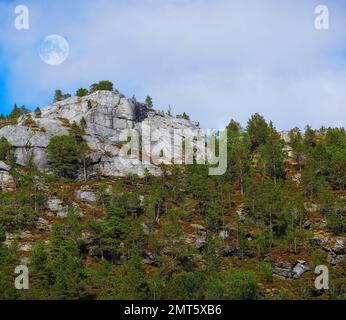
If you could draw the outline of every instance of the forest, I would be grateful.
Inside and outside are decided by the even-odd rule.
[[[15,183],[14,191],[0,192],[0,299],[46,299],[111,300],[115,299],[146,300],[170,299],[275,300],[303,299],[346,300],[346,258],[343,245],[346,235],[346,131],[342,128],[321,128],[316,130],[308,126],[302,131],[297,127],[284,134],[277,131],[274,124],[255,113],[244,128],[232,119],[228,126],[228,166],[226,174],[219,176],[208,176],[208,165],[183,165],[161,166],[162,176],[155,177],[148,173],[142,178],[132,174],[122,178],[105,178],[97,175],[91,179],[78,179],[79,174],[88,167],[87,146],[83,139],[83,123],[71,125],[68,136],[52,138],[48,150],[51,171],[40,172],[33,162],[27,169],[17,165],[12,147],[5,138],[0,139],[0,161],[10,166]],[[13,286],[15,266],[25,263],[30,271],[30,289],[19,291]],[[319,265],[325,265],[329,267],[330,290],[316,290],[314,268]],[[65,215],[56,216],[50,212],[48,202],[57,197],[66,210]],[[20,116],[25,110],[17,107],[9,117],[2,117],[2,121],[7,124]],[[95,195],[95,199],[88,202],[76,197],[77,190],[83,190]],[[293,274],[292,269],[297,263],[306,268],[303,273]],[[75,203],[83,210],[77,211]]]

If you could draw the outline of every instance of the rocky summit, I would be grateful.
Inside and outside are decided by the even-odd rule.
[[[27,116],[21,117],[16,125],[9,125],[0,129],[0,138],[4,136],[15,149],[16,162],[21,166],[26,167],[32,158],[41,171],[49,169],[49,163],[47,157],[47,148],[52,137],[59,135],[66,135],[70,126],[74,122],[79,123],[84,118],[86,123],[84,139],[89,146],[88,155],[92,162],[93,169],[101,174],[101,176],[110,177],[124,176],[130,173],[143,176],[146,168],[152,175],[160,175],[160,168],[149,161],[141,161],[135,157],[122,157],[119,153],[123,140],[120,134],[126,129],[141,130],[142,124],[147,124],[153,131],[157,128],[163,128],[169,132],[178,129],[198,129],[198,125],[188,120],[175,118],[163,112],[156,111],[148,106],[133,99],[126,97],[117,91],[98,91],[84,97],[72,97],[55,103],[42,109],[42,113],[38,116],[34,113],[29,114],[36,124],[34,128],[26,123]],[[150,148],[154,148],[159,142],[163,146],[171,144],[171,135],[160,137],[160,141],[152,142]],[[7,167],[1,165],[0,172],[9,180]]]

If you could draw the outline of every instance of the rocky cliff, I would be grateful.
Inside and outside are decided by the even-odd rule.
[[[170,132],[176,129],[197,129],[198,127],[195,123],[182,119],[176,119],[162,112],[155,111],[147,106],[132,99],[128,98],[116,91],[98,91],[82,98],[74,97],[53,104],[42,109],[42,113],[38,118],[33,112],[31,116],[38,126],[34,128],[26,126],[25,117],[19,119],[18,124],[4,127],[0,129],[0,137],[5,137],[16,150],[16,162],[23,167],[27,166],[30,158],[34,160],[40,170],[47,170],[49,166],[46,152],[50,139],[56,135],[66,135],[70,125],[74,122],[79,123],[83,117],[86,121],[86,133],[84,137],[89,147],[89,156],[93,164],[93,168],[104,176],[123,176],[129,173],[137,174],[142,177],[146,169],[154,175],[160,174],[160,169],[148,161],[141,161],[134,157],[121,157],[119,153],[122,141],[120,134],[126,129],[133,129],[140,132],[143,123],[150,125],[151,129],[163,128]],[[171,144],[171,135],[160,137],[162,146]],[[2,166],[0,170],[9,180],[7,167]],[[155,140],[150,147],[155,148]]]

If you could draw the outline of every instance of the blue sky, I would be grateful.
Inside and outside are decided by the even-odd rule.
[[[245,125],[249,116],[256,112],[261,113],[281,130],[297,126],[302,128],[309,123],[315,127],[326,126],[344,126],[346,121],[346,2],[339,0],[183,0],[61,0],[57,1],[37,0],[6,1],[0,0],[0,112],[7,113],[14,103],[31,107],[45,106],[51,103],[54,90],[59,87],[64,91],[74,93],[80,86],[87,87],[95,81],[106,79],[113,81],[119,90],[129,96],[136,95],[138,100],[144,100],[147,94],[153,97],[156,108],[166,110],[170,104],[174,113],[187,112],[205,128],[222,128],[232,117]],[[50,34],[60,34],[68,40],[70,45],[70,56],[62,65],[53,67],[45,64],[40,60],[37,51],[41,39]],[[30,30],[20,32],[14,28],[14,9],[17,4],[27,5],[30,11]],[[328,5],[330,12],[330,30],[318,31],[314,28],[315,8],[318,4]]]

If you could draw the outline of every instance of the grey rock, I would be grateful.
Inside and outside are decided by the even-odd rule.
[[[15,126],[11,125],[10,126],[6,126],[0,129],[0,137],[5,137],[12,146],[17,147],[38,147],[45,148],[48,146],[51,135],[47,133],[38,131],[33,131],[32,129],[19,125]]]
[[[114,177],[125,176],[129,174],[135,174],[142,178],[145,174],[146,169],[152,174],[156,176],[162,174],[159,168],[153,165],[148,162],[143,162],[137,159],[130,158],[116,157],[102,157],[101,162],[98,167],[102,175],[108,177]]]
[[[149,235],[151,233],[155,231],[155,223],[147,222],[148,223],[143,223],[141,224],[143,231],[145,235]]]
[[[195,244],[195,246],[198,250],[199,249],[203,247],[204,247],[207,241],[208,232],[206,228],[200,225],[194,224],[191,225],[191,226],[196,229],[197,233]]]
[[[342,207],[337,210],[338,214],[343,216],[346,217],[346,206],[345,206],[343,207]]]
[[[331,249],[334,254],[337,255],[343,255],[345,254],[344,241],[340,239],[337,239],[336,241],[336,245]]]
[[[90,149],[89,157],[94,166],[89,169],[91,178],[98,173],[105,177],[115,177],[133,174],[143,177],[146,170],[157,176],[162,174],[158,166],[150,163],[150,159],[146,159],[144,154],[144,161],[131,157],[121,157],[119,151],[124,142],[120,135],[122,129],[134,129],[140,134],[144,125],[150,125],[153,133],[158,129],[165,129],[164,133],[153,134],[153,140],[151,151],[162,148],[170,160],[171,156],[176,155],[179,145],[174,146],[173,151],[169,151],[174,130],[179,130],[178,136],[184,137],[180,130],[191,130],[196,131],[198,136],[202,135],[196,123],[182,119],[176,119],[161,112],[157,112],[136,101],[125,97],[117,91],[99,91],[82,98],[72,97],[41,109],[43,114],[38,118],[32,113],[31,115],[38,124],[39,129],[33,129],[25,126],[24,118],[20,120],[18,125],[7,126],[0,129],[0,137],[5,137],[16,150],[17,163],[22,166],[27,167],[32,157],[39,169],[43,171],[49,169],[46,150],[51,138],[56,135],[64,135],[68,133],[68,126],[74,122],[79,123],[83,117],[86,121],[86,133],[84,137]],[[151,160],[158,158],[155,154]]]
[[[45,131],[53,136],[56,135],[67,135],[68,133],[68,129],[62,122],[62,121],[54,119],[49,119],[41,118],[39,119],[35,119],[39,126],[45,130]]]
[[[328,242],[328,237],[324,236],[320,234],[315,234],[312,240],[313,240],[313,241],[316,245],[323,246]]]
[[[32,244],[28,243],[22,243],[24,244],[20,244],[18,250],[22,252],[31,252],[32,250]]]
[[[222,230],[219,232],[219,236],[224,240],[226,240],[228,237],[229,239],[230,233],[228,230]]]
[[[331,264],[332,266],[336,266],[337,264],[337,255],[335,253],[331,252],[327,255],[327,262]]]
[[[142,259],[145,264],[152,265],[156,266],[157,265],[157,261],[153,253],[149,251],[144,251],[142,255]]]
[[[0,171],[8,171],[6,172],[10,171],[11,167],[3,162],[4,161],[0,161]]]
[[[291,278],[292,276],[292,274],[293,264],[288,262],[282,261],[274,261],[276,262],[272,262],[273,272],[276,275],[286,278]]]
[[[65,207],[62,207],[58,210],[56,214],[58,218],[65,219],[67,218],[69,213],[69,209],[68,206],[63,206]]]
[[[95,193],[87,191],[78,190],[77,192],[76,190],[76,198],[81,201],[91,203],[95,203],[97,201],[97,197],[96,197]]]
[[[14,190],[15,187],[15,183],[13,178],[10,174],[9,172],[0,170],[0,187],[1,191],[6,192]]]
[[[228,245],[225,249],[223,255],[226,257],[230,257],[237,256],[239,252],[239,248],[235,245]]]
[[[60,210],[62,207],[62,201],[58,198],[54,198],[56,197],[48,199],[47,204],[48,207],[50,211],[56,212]]]
[[[297,262],[297,263],[294,267],[292,271],[292,274],[293,278],[297,279],[301,277],[304,273],[310,270],[305,264],[301,262]]]
[[[76,217],[80,220],[84,218],[84,213],[81,211],[80,210],[76,210],[75,213]]]
[[[236,212],[237,216],[238,216],[240,221],[243,222],[246,220],[247,214],[247,210],[242,206],[238,208]]]
[[[314,204],[304,203],[304,207],[307,212],[311,213],[318,212],[320,211],[320,207],[316,204]]]
[[[36,228],[41,231],[46,231],[46,232],[50,231],[51,227],[50,222],[43,218],[39,217],[36,223]]]
[[[33,160],[37,166],[39,170],[46,170],[48,167],[48,162],[46,154],[46,149],[37,147],[32,148],[26,147],[17,147],[15,152],[16,160],[17,164],[18,164],[24,167],[28,166],[29,164],[30,159],[33,158]]]

